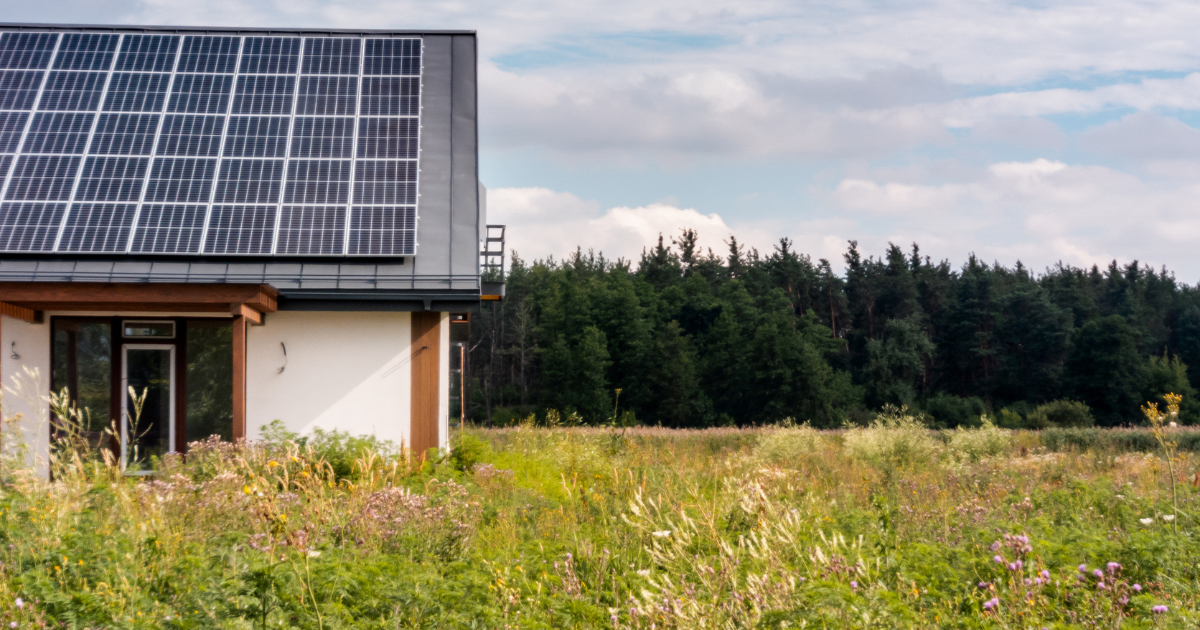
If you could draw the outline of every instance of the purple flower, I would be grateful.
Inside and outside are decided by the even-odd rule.
[[[1141,592],[1143,587],[1139,584],[1134,583],[1136,584],[1133,584],[1132,589],[1136,592]]]
[[[978,583],[978,587],[981,588],[985,589],[990,587],[990,583],[982,581]]]
[[[1001,555],[997,555],[993,557],[993,561],[998,564],[1002,564],[1004,563],[1004,559]]]
[[[1102,578],[1104,574],[1103,573],[1100,569],[1096,569],[1091,573],[1097,578]]]
[[[1025,584],[1027,585],[1031,585],[1032,583],[1032,581],[1030,579],[1026,578],[1025,580]],[[1039,582],[1040,584],[1040,579]]]
[[[983,606],[985,610],[992,610],[999,606],[999,598],[992,598],[984,603]]]
[[[1155,614],[1163,614],[1169,611],[1166,605],[1154,605],[1151,610]]]
[[[1107,565],[1107,569],[1110,574],[1114,574],[1123,567],[1122,565],[1116,562],[1108,562]]]
[[[1048,580],[1050,577],[1050,572],[1047,570],[1041,570],[1040,574],[1042,578]]]
[[[1099,590],[1106,590],[1107,588],[1106,584],[1103,582],[1098,582],[1096,588]]]
[[[857,590],[859,586],[857,582],[858,581],[852,581],[851,580],[850,585],[852,589]]]
[[[1081,573],[1086,573],[1087,569],[1087,568],[1086,564],[1082,564],[1078,566],[1078,571]]]

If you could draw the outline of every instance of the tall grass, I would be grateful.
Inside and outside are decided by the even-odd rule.
[[[1191,628],[1200,622],[1200,573],[1195,555],[1197,489],[1191,482],[1200,460],[1188,451],[1175,455],[1180,509],[1174,510],[1161,456],[1109,448],[1049,450],[1032,434],[985,428],[940,433],[925,431],[907,411],[895,410],[871,426],[829,433],[802,427],[677,431],[653,428],[595,429],[520,427],[455,435],[456,454],[422,464],[386,444],[334,433],[304,438],[272,430],[271,439],[234,444],[213,439],[192,444],[187,458],[166,457],[150,480],[124,477],[111,459],[83,444],[59,445],[54,481],[13,473],[0,488],[0,623],[32,627],[113,628],[1127,628]]]

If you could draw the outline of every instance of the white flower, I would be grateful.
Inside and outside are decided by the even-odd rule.
[[[668,537],[672,534],[671,530],[661,530],[652,532],[652,536],[660,538]]]
[[[1171,521],[1176,517],[1173,515],[1162,515],[1161,519],[1162,518],[1165,521]]]
[[[314,550],[310,550],[307,554],[309,558],[315,558],[320,556],[322,552]]]
[[[644,577],[648,577],[650,574],[650,570],[646,569],[642,569],[644,570],[638,570],[637,573],[640,576]]]
[[[1177,427],[1177,423],[1175,422],[1170,422],[1168,426],[1171,428],[1173,428]]]
[[[1149,525],[1153,523],[1153,518],[1141,518],[1143,519],[1139,519],[1139,522],[1144,525]]]

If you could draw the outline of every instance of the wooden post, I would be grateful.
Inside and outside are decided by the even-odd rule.
[[[246,342],[247,320],[244,316],[238,315],[233,318],[232,350],[233,360],[232,370],[233,386],[232,435],[235,442],[246,437]]]
[[[419,460],[424,458],[428,449],[438,447],[440,380],[440,325],[441,314],[437,312],[413,312],[411,320],[411,391],[410,446],[412,456]]]

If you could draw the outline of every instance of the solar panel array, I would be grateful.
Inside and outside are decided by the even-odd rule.
[[[382,37],[62,32],[0,31],[0,248],[0,252],[331,256],[403,256],[415,254],[422,43],[419,38]]]

